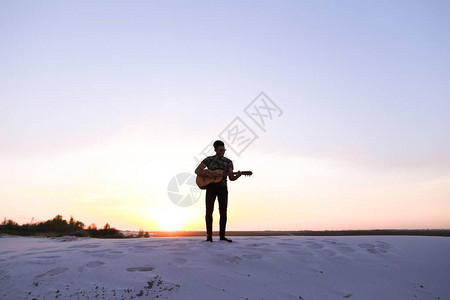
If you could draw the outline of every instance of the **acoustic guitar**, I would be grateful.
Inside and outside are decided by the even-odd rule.
[[[208,184],[213,183],[217,183],[221,181],[222,177],[236,174],[239,172],[224,172],[223,170],[217,169],[219,170],[211,170],[211,172],[213,172],[215,176],[214,177],[210,177],[197,175],[196,182],[196,183],[200,189],[206,189]],[[241,171],[241,174],[245,176],[251,176],[253,172],[249,171]]]

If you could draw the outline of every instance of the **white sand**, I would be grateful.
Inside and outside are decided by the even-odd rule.
[[[436,237],[398,237],[391,236],[349,237],[233,237],[234,243],[221,242],[207,243],[200,237],[105,240],[85,238],[80,239],[64,238],[54,239],[18,237],[0,237],[0,299],[161,299],[359,299],[450,299],[450,238]]]

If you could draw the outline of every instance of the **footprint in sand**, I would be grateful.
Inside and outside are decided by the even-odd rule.
[[[375,245],[368,243],[362,243],[358,245],[360,248],[365,249],[369,252],[375,254],[384,254],[389,252],[385,249],[389,249],[390,247],[390,245],[386,243],[382,242],[377,242],[377,245]]]
[[[147,272],[152,271],[156,268],[154,267],[129,267],[131,268],[127,268],[126,271],[131,272]]]
[[[232,256],[229,260],[230,263],[235,264],[239,264],[242,259],[241,257],[237,256]]]
[[[184,258],[174,258],[170,263],[169,261],[169,265],[175,266],[178,265],[182,265],[189,261],[188,260]]]
[[[104,262],[100,261],[90,261],[92,262],[88,262],[86,265],[87,267],[92,268],[98,267],[105,264]]]
[[[332,260],[333,261],[337,263],[348,264],[350,261],[351,260],[343,256],[335,255],[337,256],[335,256],[331,258]]]
[[[259,247],[264,246],[269,244],[266,243],[254,243],[250,245],[253,247]]]
[[[380,241],[375,241],[376,245],[376,247],[380,248],[384,250],[388,250],[392,248],[392,246],[388,243]]]
[[[318,243],[314,242],[308,242],[307,248],[308,247],[312,249],[320,249],[324,247],[324,246]]]
[[[320,252],[324,257],[330,258],[336,255],[338,253],[334,251],[329,249],[321,249]]]
[[[337,240],[333,239],[324,239],[321,241],[332,244],[336,244],[339,242]]]
[[[376,247],[372,244],[368,243],[362,243],[358,245],[360,248],[366,249],[370,249]]]
[[[55,276],[63,273],[69,269],[67,268],[60,267],[62,268],[58,268],[50,270],[45,273],[35,276],[35,278],[40,278],[46,276]]]
[[[366,250],[374,254],[383,254],[387,253],[387,251],[383,249],[375,248],[371,248],[373,249],[368,249]]]

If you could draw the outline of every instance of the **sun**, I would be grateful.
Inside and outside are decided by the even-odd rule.
[[[200,217],[197,212],[191,210],[187,208],[179,207],[167,207],[158,209],[156,213],[152,217],[161,231],[172,231],[189,230],[191,224],[197,220]]]
[[[183,220],[174,216],[168,215],[164,215],[166,216],[161,216],[157,221],[160,230],[165,231],[176,231],[183,230],[183,228],[185,224]]]

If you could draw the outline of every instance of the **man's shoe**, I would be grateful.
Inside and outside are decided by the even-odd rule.
[[[206,241],[207,242],[213,242],[212,236],[208,235]]]
[[[221,241],[232,242],[232,240],[225,237],[220,237],[220,239]]]

